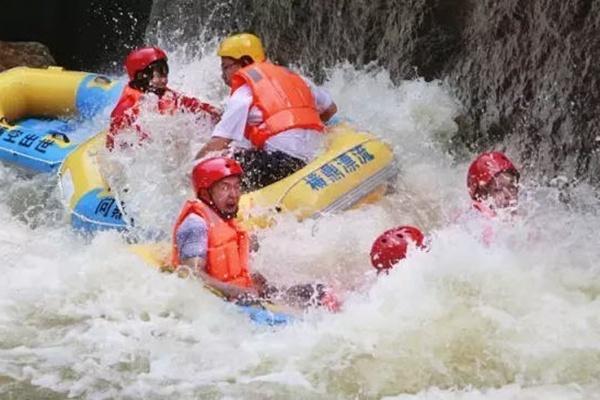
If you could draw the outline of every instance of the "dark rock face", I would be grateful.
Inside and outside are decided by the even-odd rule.
[[[55,65],[55,61],[47,47],[41,43],[33,42],[4,42],[0,41],[0,71],[18,66],[41,67],[46,67],[51,65]]]
[[[465,114],[461,121],[463,127],[453,141],[474,151],[507,148],[520,157],[519,163],[528,169],[527,174],[561,175],[600,184],[600,80],[600,2],[596,0],[505,0],[409,0],[400,2],[391,0],[329,0],[234,0],[228,1],[154,0],[148,31],[151,38],[159,34],[189,43],[216,34],[222,36],[232,31],[253,31],[262,37],[273,59],[302,64],[318,76],[322,68],[340,60],[348,60],[359,66],[374,62],[388,69],[395,80],[411,78],[416,75],[431,79],[446,79],[465,105]]]
[[[456,62],[444,70],[444,75],[449,77],[458,90],[473,124],[473,129],[462,132],[461,140],[480,149],[499,142],[520,154],[522,163],[531,170],[548,175],[561,174],[571,178],[576,177],[587,178],[595,184],[600,182],[600,160],[598,156],[600,127],[600,65],[597,61],[600,56],[600,2],[580,0],[557,2],[550,0],[537,0],[526,2],[509,0],[501,2],[476,2],[463,29],[463,50],[454,55]]]
[[[121,62],[131,48],[143,43],[143,38],[152,2],[151,0],[26,0],[2,0],[2,13],[0,17],[0,40],[14,42],[35,41],[44,43],[51,51],[58,65],[71,69],[104,72],[115,71],[122,72]]]

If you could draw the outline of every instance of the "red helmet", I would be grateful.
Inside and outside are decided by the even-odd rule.
[[[167,60],[167,55],[163,50],[157,47],[146,47],[131,51],[125,61],[125,66],[130,79],[133,80],[138,72],[145,70],[151,63],[161,60]]]
[[[411,226],[401,226],[386,231],[377,238],[373,244],[370,254],[372,266],[380,271],[391,268],[399,261],[405,258],[409,241],[413,242],[420,248],[424,248],[424,236],[418,228]]]
[[[470,196],[473,200],[477,200],[478,192],[481,188],[489,184],[492,179],[497,175],[503,172],[510,172],[514,174],[518,177],[519,173],[514,165],[506,155],[500,152],[490,152],[482,154],[470,165],[467,176],[467,184]]]
[[[235,160],[224,157],[215,157],[203,160],[194,167],[192,173],[192,182],[195,192],[198,193],[202,189],[207,189],[220,180],[230,176],[242,175],[243,171],[240,165]]]

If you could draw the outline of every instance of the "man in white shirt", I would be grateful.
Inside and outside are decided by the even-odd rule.
[[[280,180],[302,168],[315,157],[323,145],[325,128],[323,124],[337,112],[337,108],[328,92],[285,68],[267,62],[260,39],[254,35],[245,33],[228,37],[222,42],[218,52],[221,57],[222,76],[226,84],[233,89],[225,105],[225,110],[209,141],[199,152],[198,159],[211,152],[232,149],[235,157],[243,166],[246,173],[243,180],[245,191],[255,190]]]

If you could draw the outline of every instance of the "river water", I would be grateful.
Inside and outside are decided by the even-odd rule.
[[[203,290],[197,281],[157,273],[130,252],[121,235],[108,231],[91,239],[78,236],[69,228],[54,177],[29,177],[9,166],[0,166],[0,255],[0,399],[162,399],[166,398],[297,399],[600,399],[600,277],[597,203],[592,190],[582,185],[567,194],[554,187],[540,187],[523,169],[519,216],[511,223],[496,223],[494,244],[485,246],[477,233],[482,221],[455,218],[469,208],[465,179],[468,164],[453,160],[447,150],[458,127],[454,120],[463,110],[442,81],[408,80],[393,85],[385,69],[360,69],[342,63],[328,70],[324,85],[331,91],[344,118],[381,136],[394,147],[401,172],[395,193],[375,205],[300,223],[284,216],[274,228],[259,233],[261,244],[252,266],[272,280],[284,284],[319,280],[333,285],[345,301],[343,312],[334,315],[319,311],[308,312],[302,320],[288,326],[273,328],[255,325],[230,305]],[[192,154],[205,140],[210,127],[181,117],[169,122],[150,118],[145,123],[158,139],[139,153],[114,159],[127,168],[108,179],[128,187],[126,199],[137,219],[166,233],[189,189],[186,184]],[[376,277],[369,265],[370,245],[379,232],[399,224],[415,224],[428,234],[430,251],[415,252],[389,275]],[[205,55],[192,58],[182,48],[170,56],[172,87],[218,103],[225,95],[213,46],[208,45]]]

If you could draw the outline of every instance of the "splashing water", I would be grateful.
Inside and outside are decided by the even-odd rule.
[[[190,188],[190,173],[195,155],[210,136],[212,124],[206,115],[197,116],[187,113],[178,113],[174,115],[160,115],[151,111],[157,109],[156,97],[150,96],[141,106],[140,117],[137,122],[141,130],[150,138],[140,142],[134,128],[126,129],[116,137],[115,150],[111,152],[105,149],[100,153],[101,169],[111,188],[125,204],[128,216],[134,220],[134,232],[147,236],[153,236],[148,232],[153,231],[156,239],[163,238],[170,229],[184,200],[192,195]]]
[[[314,310],[294,325],[274,329],[253,325],[243,314],[200,288],[198,282],[157,273],[130,252],[117,232],[101,233],[89,242],[70,231],[48,177],[21,178],[13,168],[1,167],[0,247],[3,257],[0,290],[0,395],[9,398],[251,398],[527,399],[591,399],[600,394],[600,289],[597,203],[591,190],[581,185],[572,192],[569,205],[563,203],[558,189],[537,187],[526,179],[519,218],[512,223],[497,223],[494,243],[487,247],[472,230],[451,221],[454,212],[468,209],[465,181],[466,164],[454,162],[446,151],[447,139],[457,128],[454,119],[461,109],[442,82],[407,81],[393,87],[385,70],[357,70],[343,63],[330,71],[325,85],[335,97],[343,117],[380,135],[395,147],[401,170],[397,192],[375,205],[300,223],[284,216],[274,228],[258,233],[262,243],[252,265],[278,284],[318,281],[331,283],[345,299],[344,311],[336,315]],[[187,178],[193,154],[205,140],[209,127],[197,125],[185,115],[168,120],[153,116],[144,121],[155,140],[132,154],[119,154],[111,160],[122,168],[106,177],[117,186],[126,187],[127,208],[143,223],[167,231],[184,198],[190,194]],[[374,277],[367,258],[372,241],[382,231],[399,224],[414,224],[430,234],[430,251],[413,253],[387,276]],[[226,93],[218,83],[218,62],[213,55],[192,61],[176,54],[170,58],[174,88],[214,101]]]

